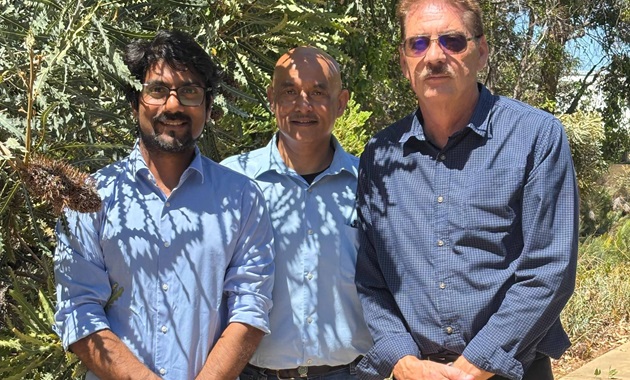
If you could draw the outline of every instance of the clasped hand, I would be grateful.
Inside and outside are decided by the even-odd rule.
[[[393,377],[397,380],[476,380],[474,376],[463,371],[453,366],[425,360],[421,360],[413,356],[406,356],[399,360],[394,368]]]

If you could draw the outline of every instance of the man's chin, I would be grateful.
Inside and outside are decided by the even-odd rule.
[[[178,153],[187,152],[194,148],[196,144],[196,139],[189,138],[181,139],[169,136],[159,135],[161,136],[141,136],[146,149],[150,151],[175,154]]]

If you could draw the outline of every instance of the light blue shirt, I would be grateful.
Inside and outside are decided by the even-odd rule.
[[[286,369],[301,366],[336,365],[347,364],[366,352],[373,343],[363,318],[354,280],[358,244],[355,203],[358,158],[346,153],[333,136],[335,153],[331,165],[309,185],[300,175],[285,165],[279,153],[275,136],[266,147],[226,159],[221,163],[256,180],[264,194],[274,227],[276,259],[276,280],[273,292],[274,308],[270,315],[271,334],[263,338],[250,363],[263,368]]]
[[[130,156],[99,171],[94,175],[99,193],[103,201],[102,209],[95,213],[66,212],[66,217],[57,224],[58,244],[54,259],[58,301],[55,326],[65,348],[80,339],[100,330],[110,328],[145,365],[165,379],[193,379],[201,370],[211,349],[229,322],[241,322],[269,333],[268,313],[271,307],[271,290],[273,286],[273,236],[269,219],[260,190],[253,181],[221,166],[200,154],[197,150],[193,161],[183,174],[178,185],[167,198],[158,187],[136,146]],[[122,290],[120,296],[108,304],[108,300],[116,287]],[[91,372],[86,379],[97,378]]]

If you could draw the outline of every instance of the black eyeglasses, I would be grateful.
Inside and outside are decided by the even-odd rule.
[[[459,33],[439,35],[436,39],[429,36],[414,36],[408,38],[401,44],[405,55],[409,57],[420,57],[424,55],[430,46],[432,41],[437,41],[442,49],[446,52],[455,54],[464,52],[467,49],[468,41],[479,39],[481,35],[473,37],[467,37],[463,34]]]
[[[176,96],[179,102],[183,106],[190,106],[192,107],[201,105],[203,103],[207,89],[197,85],[186,85],[176,88],[170,88],[161,84],[155,84],[145,83],[141,92],[143,102],[150,105],[162,105],[166,103],[172,91],[176,91]]]

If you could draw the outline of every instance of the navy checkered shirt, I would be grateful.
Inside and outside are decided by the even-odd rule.
[[[417,111],[375,135],[367,145],[360,161],[358,200],[360,223],[360,247],[357,261],[356,282],[367,322],[376,344],[358,366],[361,379],[382,379],[389,376],[397,361],[408,354],[419,357],[447,350],[459,354],[481,369],[515,380],[520,379],[538,352],[557,359],[570,344],[558,317],[574,289],[576,268],[579,200],[570,150],[562,124],[551,115],[515,100],[493,95],[480,84],[480,97],[469,125],[451,137],[442,150],[426,140],[422,126],[422,115]]]

